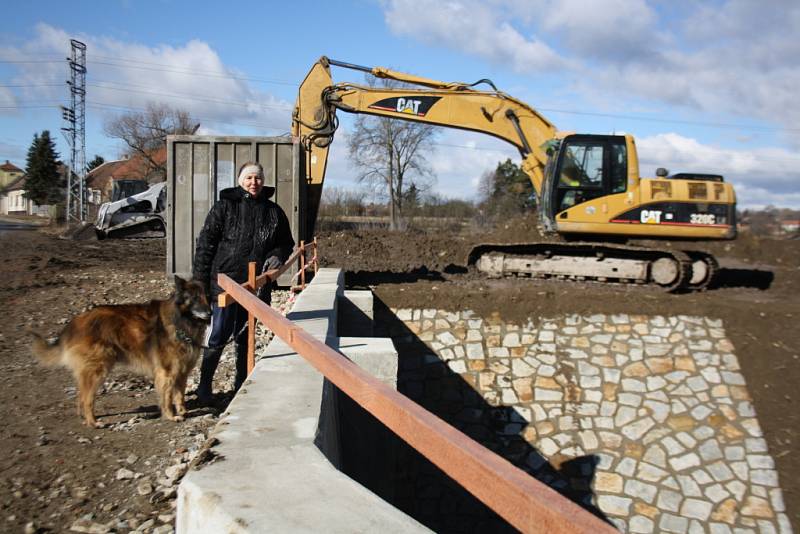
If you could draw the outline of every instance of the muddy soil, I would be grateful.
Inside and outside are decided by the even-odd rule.
[[[170,533],[174,526],[175,489],[190,462],[199,456],[210,429],[231,398],[234,364],[229,346],[215,378],[216,401],[212,407],[199,407],[190,396],[187,421],[180,423],[161,420],[152,382],[118,368],[100,389],[96,409],[97,418],[108,426],[104,429],[88,429],[76,414],[74,380],[65,368],[44,368],[32,357],[27,329],[34,329],[47,337],[55,336],[72,316],[95,305],[140,302],[167,297],[173,290],[164,273],[166,263],[164,239],[95,241],[92,229],[69,239],[58,238],[59,231],[46,228],[19,230],[0,223],[0,301],[3,305],[3,318],[0,322],[0,408],[3,422],[0,431],[0,532],[128,532],[138,528],[140,532]],[[198,379],[196,370],[189,383]]]
[[[528,317],[553,317],[565,314],[620,313],[650,315],[696,315],[722,319],[727,333],[734,344],[772,454],[776,461],[789,517],[796,528],[800,528],[800,457],[796,452],[800,437],[800,417],[798,411],[800,371],[800,240],[767,239],[745,234],[732,242],[700,243],[637,243],[644,245],[670,246],[684,250],[703,250],[713,253],[720,262],[721,270],[718,286],[702,292],[672,294],[656,289],[633,286],[523,279],[488,280],[464,268],[469,250],[476,244],[522,242],[539,238],[533,220],[521,219],[489,232],[463,231],[459,233],[410,231],[394,234],[381,229],[329,231],[320,235],[322,263],[343,267],[347,271],[346,282],[353,287],[372,287],[378,298],[391,307],[434,308],[454,310],[471,309],[485,317],[497,314],[507,321],[525,323]]]
[[[93,240],[90,232],[64,240],[47,229],[0,231],[0,301],[4,306],[0,330],[0,403],[4,424],[0,429],[0,532],[68,531],[72,525],[84,530],[170,532],[174,519],[174,487],[190,459],[194,457],[229,396],[221,395],[213,408],[200,408],[190,403],[189,419],[182,423],[161,421],[150,382],[118,371],[106,382],[98,399],[97,414],[111,426],[101,430],[87,429],[75,414],[74,384],[67,370],[38,366],[30,352],[26,327],[54,336],[69,318],[94,304],[136,302],[167,296],[171,288],[164,278],[165,248],[164,240]],[[715,253],[724,267],[721,286],[705,292],[674,295],[646,288],[524,280],[488,281],[463,268],[470,246],[480,242],[519,242],[529,240],[536,230],[530,220],[519,220],[487,233],[475,230],[389,233],[383,230],[347,230],[320,233],[322,264],[344,267],[350,287],[372,287],[380,300],[390,307],[427,307],[474,310],[485,316],[497,314],[510,321],[531,317],[550,317],[567,313],[689,314],[722,318],[743,368],[762,425],[777,464],[789,516],[796,527],[800,526],[800,462],[796,451],[800,430],[800,419],[795,408],[800,367],[800,330],[796,325],[800,312],[800,242],[749,238],[702,247]],[[232,370],[223,363],[216,389],[227,391]]]

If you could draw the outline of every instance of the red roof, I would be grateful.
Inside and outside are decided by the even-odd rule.
[[[8,160],[6,160],[4,164],[0,165],[0,170],[8,172],[22,172],[22,169],[21,169],[17,167]]]
[[[135,155],[124,161],[126,164],[117,169],[118,175],[114,176],[118,178],[139,179],[146,180],[145,170],[149,167],[148,162],[144,161],[144,157],[139,155]],[[166,147],[157,150],[149,155],[154,162],[160,165],[165,165],[167,160],[166,153]]]
[[[135,155],[127,159],[106,162],[90,171],[86,176],[87,182],[90,187],[102,189],[110,182],[108,181],[127,179],[147,181],[149,177],[147,173],[150,167],[141,155]],[[166,164],[166,148],[161,148],[152,155],[154,161],[162,165]]]
[[[87,173],[86,178],[87,184],[91,187],[102,189],[111,180],[115,178],[119,179],[119,174],[117,170],[126,164],[128,160],[119,160],[115,161],[107,161]]]

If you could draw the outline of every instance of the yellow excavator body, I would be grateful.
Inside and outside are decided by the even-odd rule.
[[[293,116],[292,134],[299,137],[305,148],[306,175],[309,185],[309,205],[315,216],[324,179],[329,146],[337,127],[336,111],[368,114],[467,130],[488,134],[514,145],[522,156],[521,168],[529,177],[537,196],[540,221],[544,231],[563,235],[588,236],[595,242],[599,236],[668,239],[733,239],[736,235],[736,199],[733,187],[718,175],[687,173],[670,176],[661,168],[655,178],[640,178],[638,156],[634,138],[629,135],[590,135],[559,132],[553,124],[529,105],[499,90],[487,79],[473,83],[443,82],[378,67],[363,67],[322,57],[311,69],[300,88]],[[616,277],[622,279],[654,281],[669,288],[692,285],[705,287],[711,279],[717,263],[707,255],[689,254],[684,258],[671,255],[659,263],[654,263],[665,254],[652,256],[639,267],[642,274]],[[375,87],[351,83],[333,83],[330,65],[363,71],[377,77],[402,82],[401,87]],[[570,261],[577,265],[589,250],[589,254],[635,256],[630,247],[616,252],[607,247],[599,254],[589,246]],[[520,247],[507,254],[538,254],[535,248]],[[589,267],[577,267],[566,276],[593,277],[583,272]],[[512,268],[500,267],[501,271],[520,275],[518,265]]]

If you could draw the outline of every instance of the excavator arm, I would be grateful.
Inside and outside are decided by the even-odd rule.
[[[490,80],[481,80],[472,84],[444,82],[402,73],[379,67],[370,68],[331,60],[323,56],[312,68],[301,85],[293,115],[293,135],[299,137],[306,150],[306,174],[310,185],[321,187],[324,180],[328,149],[337,127],[336,110],[382,116],[485,133],[506,141],[517,147],[522,157],[522,168],[531,179],[537,195],[541,193],[547,154],[543,145],[557,136],[556,128],[549,121],[526,104],[496,89]],[[367,72],[378,78],[394,80],[403,83],[402,87],[374,87],[350,83],[334,84],[330,72],[331,65]],[[475,89],[480,85],[489,85],[489,90]]]

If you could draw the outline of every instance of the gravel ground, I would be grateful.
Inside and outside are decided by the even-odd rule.
[[[187,420],[181,424],[161,420],[151,380],[116,369],[98,392],[96,414],[109,427],[99,430],[86,428],[75,413],[75,384],[67,369],[42,367],[33,359],[25,329],[32,328],[48,336],[56,335],[72,316],[97,304],[136,302],[168,297],[173,285],[164,276],[164,240],[105,241],[60,239],[47,229],[0,232],[0,245],[4,251],[0,264],[0,296],[7,312],[0,328],[0,396],[5,424],[0,431],[0,532],[151,532],[164,534],[174,530],[176,486],[190,465],[206,458],[202,452],[208,433],[232,397],[234,374],[233,343],[227,347],[215,379],[215,405],[201,408],[189,396]],[[282,307],[290,294],[285,291],[274,293],[274,306]],[[259,327],[256,347],[265,345],[272,335]],[[188,390],[193,390],[198,378],[197,368],[190,379]]]
[[[22,230],[0,225],[0,296],[5,312],[0,327],[0,395],[4,424],[0,431],[0,532],[172,532],[176,485],[192,461],[208,457],[201,452],[209,431],[231,398],[233,363],[229,349],[218,371],[215,386],[217,401],[212,407],[199,408],[189,396],[189,416],[183,424],[160,420],[152,382],[118,370],[109,378],[97,400],[97,414],[110,428],[99,430],[86,428],[74,412],[75,384],[66,369],[40,367],[31,354],[25,328],[33,328],[47,336],[55,335],[72,316],[96,304],[137,302],[166,297],[171,289],[164,276],[165,250],[164,240],[95,240],[85,233],[63,240],[47,228]],[[800,526],[800,460],[795,452],[800,438],[800,420],[794,407],[800,373],[800,330],[796,325],[800,312],[800,240],[783,241],[744,237],[734,242],[704,245],[721,259],[724,277],[719,288],[700,293],[674,295],[646,289],[523,280],[486,281],[462,268],[468,249],[477,242],[523,242],[535,232],[529,220],[520,220],[488,233],[468,229],[459,233],[410,231],[394,234],[382,230],[322,232],[320,236],[322,263],[344,268],[349,286],[374,288],[378,304],[398,308],[471,309],[486,317],[497,314],[510,322],[523,317],[551,317],[571,313],[621,313],[651,315],[701,315],[722,319],[734,346],[778,470],[790,520]]]

